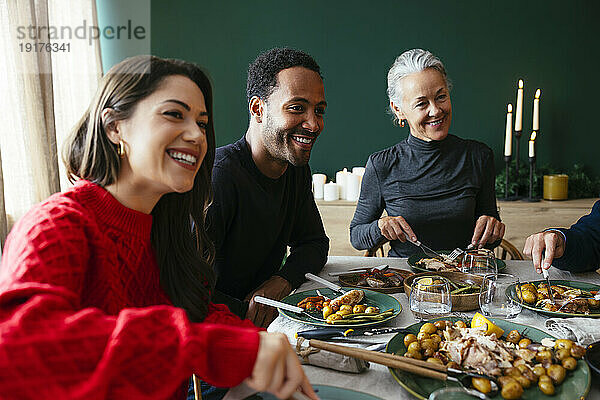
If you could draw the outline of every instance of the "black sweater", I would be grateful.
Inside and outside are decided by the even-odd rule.
[[[493,154],[490,148],[480,142],[462,139],[452,135],[441,141],[426,142],[409,134],[407,139],[389,148],[373,154],[369,157],[362,183],[360,196],[350,228],[351,244],[358,249],[369,249],[384,239],[377,224],[384,210],[391,216],[401,216],[405,218],[421,242],[434,249],[441,250],[451,250],[457,247],[465,248],[471,240],[477,218],[483,214],[499,219],[495,195],[495,178]],[[389,256],[408,257],[420,250],[412,244],[392,241]]]
[[[217,282],[214,302],[226,303],[231,310],[239,315],[245,314],[244,304],[240,301],[275,274],[283,277],[295,288],[305,281],[304,274],[308,272],[318,273],[326,263],[329,246],[329,242],[311,191],[311,174],[309,166],[297,167],[289,164],[284,174],[277,179],[271,179],[262,174],[255,164],[244,136],[237,142],[217,149],[213,173],[214,200],[208,211],[207,222],[209,235],[215,243],[216,253],[215,267]],[[288,245],[290,252],[282,266]]]

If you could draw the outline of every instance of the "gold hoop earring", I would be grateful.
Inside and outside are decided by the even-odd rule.
[[[405,122],[403,118],[401,121],[400,119],[400,126],[403,127],[405,126]]]
[[[118,154],[120,158],[124,158],[125,157],[125,153],[123,141],[121,140],[119,140],[118,149]]]

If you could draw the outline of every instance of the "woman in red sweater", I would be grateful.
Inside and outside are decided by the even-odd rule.
[[[0,399],[150,399],[185,398],[186,380],[193,372],[214,386],[234,386],[245,380],[252,388],[274,392],[280,398],[288,398],[298,387],[312,398],[316,398],[285,336],[266,333],[230,314],[225,306],[209,303],[215,280],[210,263],[215,252],[205,233],[205,212],[211,197],[210,181],[215,149],[211,86],[206,76],[194,64],[139,55],[114,66],[101,81],[97,94],[65,146],[65,163],[74,187],[34,207],[15,226],[7,239],[0,269]]]

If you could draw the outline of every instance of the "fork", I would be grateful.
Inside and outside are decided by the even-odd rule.
[[[451,253],[444,257],[450,261],[454,261],[457,258],[467,252],[465,251],[473,249],[476,246],[472,244],[469,244],[466,249],[466,250],[463,250],[459,248],[454,249]]]

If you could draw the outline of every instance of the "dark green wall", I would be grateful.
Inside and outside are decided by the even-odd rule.
[[[583,162],[596,173],[600,173],[600,162],[597,157],[600,140],[597,134],[597,99],[600,94],[596,56],[598,49],[598,1],[437,1],[295,1],[210,1],[156,0],[151,3],[151,48],[154,55],[181,58],[199,63],[208,70],[214,82],[217,142],[220,146],[240,138],[247,126],[245,83],[246,67],[260,51],[277,46],[290,46],[305,50],[320,63],[324,75],[327,102],[326,126],[313,151],[311,162],[313,170],[330,174],[344,166],[363,165],[370,153],[394,144],[408,134],[408,130],[394,127],[387,112],[386,73],[395,57],[405,50],[416,47],[427,48],[442,59],[454,84],[452,95],[454,116],[450,132],[487,143],[495,151],[497,168],[501,167],[506,103],[515,103],[517,79],[525,80],[524,127],[526,137],[531,132],[532,95],[539,86],[542,90],[540,132],[538,144],[538,165],[549,164],[556,167],[570,167],[576,162]],[[525,155],[527,139],[521,138],[521,154]]]

